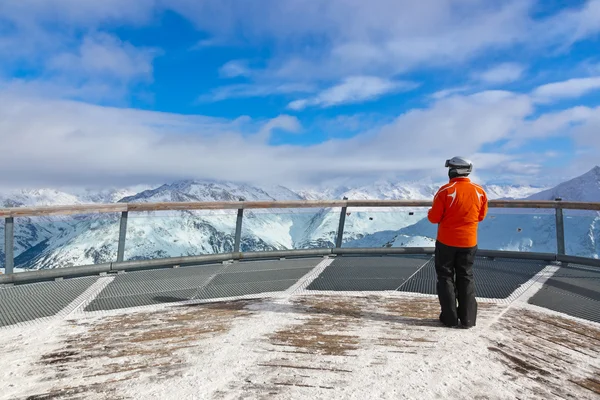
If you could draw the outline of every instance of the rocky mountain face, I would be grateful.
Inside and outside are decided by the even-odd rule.
[[[244,184],[195,180],[177,182],[154,188],[105,190],[101,192],[87,191],[73,194],[52,190],[19,191],[0,196],[2,207],[120,202],[162,202],[292,200],[341,199],[431,199],[440,185],[414,182],[405,183],[377,182],[367,186],[293,190],[282,186],[258,187]],[[119,229],[119,214],[101,214],[60,217],[15,218],[15,266],[26,269],[52,268],[108,262],[116,260]],[[129,215],[125,259],[131,260],[229,252],[233,249],[237,210],[205,210],[169,212],[133,213]],[[244,210],[241,251],[251,251],[334,246],[340,215],[340,209],[282,209],[278,210]],[[436,228],[426,220],[426,209],[348,209],[344,232],[344,246],[361,247],[400,246],[432,246]],[[480,227],[480,239],[483,248],[529,251],[555,251],[554,216],[549,214],[508,213],[491,210],[490,216]],[[548,199],[560,196],[565,200],[600,201],[600,168],[596,167],[587,174],[531,196],[536,188],[529,186],[486,186],[490,198],[515,198]],[[597,214],[566,216],[567,247],[570,254],[597,256],[600,225]],[[0,263],[4,263],[4,244],[2,240]]]

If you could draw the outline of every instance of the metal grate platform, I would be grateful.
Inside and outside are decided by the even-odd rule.
[[[321,262],[323,258],[312,258],[310,259],[292,259],[268,261],[251,261],[235,263],[229,265],[207,285],[199,288],[193,299],[206,299],[230,297],[272,292],[283,291],[294,285],[301,278],[307,274]]]
[[[81,295],[93,284],[97,281],[98,277],[88,277],[59,281],[46,282],[2,288],[0,288],[0,327],[34,320],[55,315],[65,308]]]
[[[317,265],[322,259],[297,259],[287,260],[240,262],[229,264],[214,264],[181,268],[132,272],[118,275],[87,307],[86,311],[108,310],[198,299],[220,298],[286,290]]]
[[[107,310],[155,304],[188,300],[196,293],[198,287],[205,285],[216,273],[225,267],[221,264],[211,264],[199,266],[169,269],[141,271],[118,274],[112,282],[86,307],[86,311],[92,311]]]
[[[600,323],[600,269],[592,267],[577,265],[567,265],[560,268],[529,301],[529,303],[573,316],[593,321]]]
[[[323,258],[262,261],[244,261],[228,264],[213,264],[171,269],[149,270],[118,274],[91,302],[84,311],[110,310],[198,299],[225,298],[287,290],[312,271]],[[415,293],[436,294],[434,260],[429,256],[348,256],[335,258],[307,287],[306,291],[373,291],[396,290]],[[52,316],[63,310],[97,281],[98,277],[89,277],[0,288],[0,327]],[[600,269],[576,265],[562,266],[529,301],[529,303],[600,323]],[[542,261],[477,258],[474,269],[478,298],[507,299],[531,279],[547,265]]]
[[[337,258],[308,286],[306,290],[327,291],[374,291],[395,290],[420,268],[432,258],[426,256],[380,257],[359,257],[347,256]]]
[[[543,269],[548,264],[542,261],[521,260],[476,258],[474,266],[474,273],[476,285],[476,290],[477,296],[482,298],[505,299],[527,282]],[[403,285],[399,289],[398,291],[427,294],[436,294],[436,276],[434,260],[431,261]]]

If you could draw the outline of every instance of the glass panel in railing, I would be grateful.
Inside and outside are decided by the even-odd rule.
[[[342,247],[349,248],[405,247],[433,247],[435,242],[436,227],[427,221],[427,208],[422,208],[348,208],[346,215]]]
[[[600,212],[595,211],[575,210],[563,210],[565,237],[565,246],[566,254],[575,256],[593,258],[597,259],[600,258]]]
[[[479,224],[478,235],[478,245],[480,249],[526,252],[555,253],[557,248],[556,241],[556,221],[554,209],[510,209],[490,208],[484,221]]]
[[[244,252],[267,251],[318,248],[331,248],[335,246],[336,236],[339,224],[340,208],[305,208],[301,209],[244,209],[244,215],[240,250]]]
[[[344,242],[343,247],[363,248],[368,247],[434,247],[437,234],[437,224],[431,224],[427,218],[427,209],[421,208],[388,210],[382,209],[355,212],[349,209],[344,230]],[[554,210],[542,210],[496,209],[490,208],[486,219],[478,227],[478,241],[480,249],[534,252],[547,252],[554,253],[556,249],[556,235]]]
[[[111,262],[116,260],[120,214],[114,213],[93,214],[61,216],[19,217],[14,219],[14,262],[15,272],[41,269],[62,268]]]
[[[128,216],[127,235],[125,247],[124,260],[142,260],[224,253],[232,252],[234,244],[237,210],[188,210],[180,211],[130,212]]]

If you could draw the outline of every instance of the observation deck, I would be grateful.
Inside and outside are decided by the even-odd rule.
[[[600,399],[600,265],[597,259],[564,254],[563,209],[600,211],[600,203],[508,202],[491,203],[491,207],[552,209],[556,217],[556,253],[515,252],[480,249],[474,269],[479,307],[477,326],[467,330],[442,327],[438,320],[439,306],[436,295],[433,247],[343,248],[344,223],[350,207],[427,207],[427,202],[335,202],[219,203],[119,204],[93,208],[74,207],[0,210],[5,220],[7,274],[0,275],[0,397],[11,399],[103,399],[107,398],[206,399],[389,398],[550,399]],[[26,272],[11,272],[12,219],[30,216],[116,212],[121,212],[118,246],[115,262]],[[128,215],[136,206],[148,210],[232,209],[237,210],[234,252],[147,260],[124,260]],[[244,211],[253,208],[307,208],[338,207],[339,221],[334,247],[256,252],[240,252]]]

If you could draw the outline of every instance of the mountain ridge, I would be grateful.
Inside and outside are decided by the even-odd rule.
[[[134,194],[132,190],[106,190],[97,194],[89,191],[76,195],[48,189],[18,192],[14,198],[0,197],[5,208],[9,202],[15,206],[80,204],[95,200],[103,201],[115,199],[120,202],[209,201],[329,199],[347,197],[351,199],[430,199],[438,188],[438,184],[413,182],[409,183],[380,181],[357,187],[344,186],[320,192],[315,189],[293,190],[282,186],[260,187],[244,184],[199,180],[185,180],[144,189]],[[119,226],[118,214],[108,214],[68,217],[19,217],[15,224],[15,256],[20,268],[52,268],[115,261]],[[144,259],[232,251],[234,238],[236,210],[203,210],[130,214],[127,236],[126,259]],[[323,208],[318,209],[262,210],[245,210],[242,228],[242,251],[251,251],[334,246],[339,220],[339,210]],[[344,231],[344,246],[365,245],[384,246],[431,245],[436,229],[426,219],[426,209],[390,209],[349,209]],[[508,222],[483,227],[483,237],[490,235],[489,245],[499,249],[542,250],[552,244],[552,218],[541,222],[537,219],[499,215],[495,221]],[[593,255],[600,240],[597,230],[600,225],[593,217],[579,220],[582,224],[573,231],[577,235],[575,251]],[[487,188],[490,198],[531,198],[534,187],[514,185],[500,186],[491,185]],[[600,168],[596,167],[586,174],[541,192],[553,193],[567,184],[566,195],[578,193],[573,186],[600,184]],[[530,236],[531,227],[536,227],[546,236]],[[500,243],[497,239],[499,231],[510,241]]]

